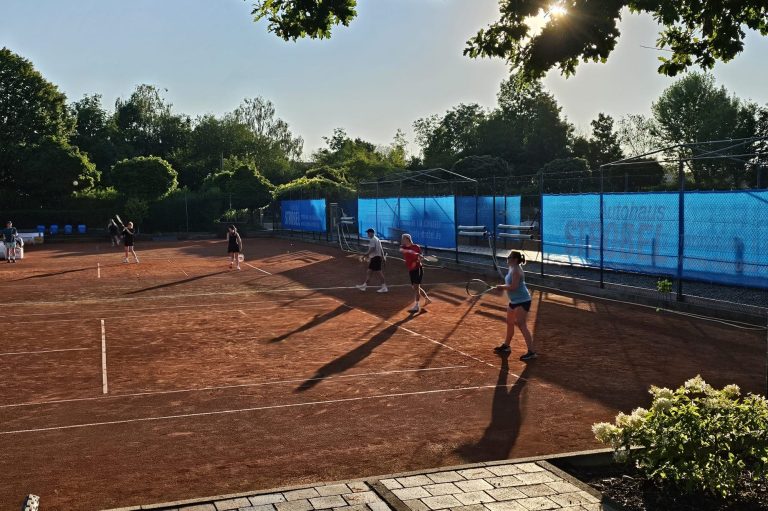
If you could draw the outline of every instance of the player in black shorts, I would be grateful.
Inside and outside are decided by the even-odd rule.
[[[376,237],[374,229],[369,228],[366,232],[370,240],[368,250],[363,257],[368,259],[369,263],[365,283],[355,286],[362,291],[366,290],[372,276],[377,273],[380,278],[381,286],[376,292],[383,293],[389,292],[388,291],[383,271],[384,255],[383,247],[378,237]]]
[[[239,256],[242,251],[242,240],[234,225],[229,225],[227,235],[228,249],[227,249],[231,259],[230,264],[230,268],[231,270],[235,264],[237,270],[241,270]]]
[[[134,227],[133,222],[128,222],[124,227],[122,232],[125,250],[125,254],[124,258],[123,263],[128,263],[129,261],[128,257],[130,252],[135,259],[135,263],[139,263],[139,259],[136,254],[134,248],[134,242],[135,238]]]
[[[425,290],[421,286],[424,272],[421,260],[422,254],[420,247],[412,241],[411,235],[406,233],[401,236],[401,246],[400,250],[403,254],[405,263],[408,270],[411,284],[414,291],[415,302],[414,306],[407,312],[414,313],[420,312],[420,298],[423,294],[425,301],[425,306],[432,302]]]

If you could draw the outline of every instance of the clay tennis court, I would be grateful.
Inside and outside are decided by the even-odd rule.
[[[517,358],[524,350],[518,341],[508,359],[495,356],[491,349],[503,339],[505,302],[499,294],[468,302],[462,284],[474,274],[429,268],[424,283],[435,301],[415,317],[406,313],[413,300],[402,261],[388,262],[389,294],[363,293],[351,286],[361,282],[365,267],[353,257],[332,247],[273,239],[247,239],[244,271],[228,270],[223,240],[137,244],[141,264],[121,264],[122,253],[103,244],[50,244],[28,250],[26,259],[15,265],[0,264],[0,287],[5,305],[0,364],[0,503],[11,509],[29,493],[40,494],[42,510],[94,510],[451,465],[598,447],[589,426],[628,409],[649,404],[648,385],[676,386],[698,373],[715,386],[737,383],[746,391],[763,392],[765,331],[753,331],[634,306],[536,291],[529,324],[539,344],[540,358],[526,365]]]

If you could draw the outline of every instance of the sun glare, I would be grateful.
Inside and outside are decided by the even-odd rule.
[[[555,17],[559,17],[564,16],[567,14],[567,10],[562,4],[558,3],[556,3],[551,6],[548,12],[550,16]]]

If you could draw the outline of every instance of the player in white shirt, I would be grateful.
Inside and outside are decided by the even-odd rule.
[[[366,290],[371,279],[374,274],[378,275],[381,281],[381,286],[377,292],[385,294],[388,290],[383,271],[383,267],[385,256],[383,248],[380,239],[375,236],[375,229],[369,228],[366,232],[370,240],[368,250],[363,258],[368,258],[369,262],[365,283],[355,286],[362,291]]]

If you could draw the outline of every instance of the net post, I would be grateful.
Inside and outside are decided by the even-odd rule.
[[[544,196],[544,173],[543,168],[539,170],[539,215],[540,237],[541,253],[540,274],[541,278],[545,276],[545,250],[543,230],[544,225],[543,221],[544,209],[543,194]]]

